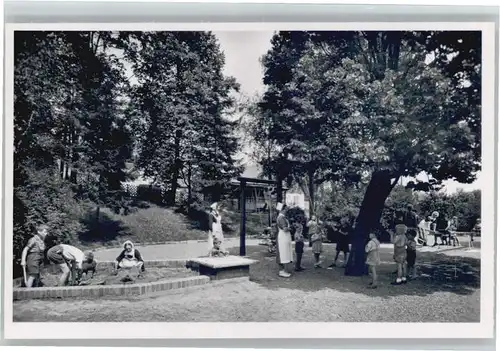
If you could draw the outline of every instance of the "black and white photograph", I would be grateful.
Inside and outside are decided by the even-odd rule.
[[[409,24],[248,25],[138,26],[11,26],[6,42],[8,95],[6,140],[11,148],[7,201],[13,207],[6,212],[5,267],[5,328],[26,338],[27,334],[76,337],[80,323],[104,336],[106,323],[113,323],[117,331],[107,335],[135,335],[162,332],[143,323],[233,323],[216,336],[238,327],[238,335],[247,335],[239,322],[251,322],[272,337],[267,323],[303,323],[308,329],[280,327],[279,336],[341,335],[343,329],[322,330],[330,322],[350,329],[347,334],[358,337],[470,337],[493,334],[494,238],[494,27],[483,23]],[[195,326],[176,335],[195,335],[203,329]],[[68,334],[53,326],[63,322]],[[392,326],[373,330],[379,322]],[[176,337],[172,328],[163,336]]]

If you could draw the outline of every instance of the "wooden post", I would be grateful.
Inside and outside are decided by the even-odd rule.
[[[246,230],[246,205],[245,190],[246,182],[242,180],[240,180],[240,208],[241,212],[240,235],[240,256],[245,256],[246,254],[246,246],[245,242]]]

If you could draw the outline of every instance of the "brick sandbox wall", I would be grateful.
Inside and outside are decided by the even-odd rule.
[[[147,283],[104,285],[72,286],[60,287],[20,288],[21,281],[18,282],[19,285],[13,289],[13,300],[36,299],[59,298],[90,297],[117,296],[134,296],[143,295],[151,293],[195,286],[206,284],[210,282],[210,278],[206,276],[196,276],[190,277],[160,280],[155,282]],[[154,267],[177,268],[186,267],[186,260],[167,260],[159,261],[145,261],[145,267]],[[112,267],[114,263],[112,261],[98,262],[98,268],[104,269]],[[57,272],[58,266],[49,266],[49,271]]]

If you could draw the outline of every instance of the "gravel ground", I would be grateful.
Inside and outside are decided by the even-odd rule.
[[[215,322],[252,321],[256,322],[279,321],[328,322],[480,322],[479,260],[469,257],[449,256],[444,253],[418,253],[421,277],[402,286],[390,286],[395,267],[392,262],[390,249],[383,249],[379,288],[374,290],[365,288],[369,277],[345,277],[341,268],[330,270],[312,268],[312,254],[307,247],[303,262],[307,270],[293,275],[290,279],[278,278],[274,258],[268,255],[264,246],[253,246],[248,248],[248,257],[260,260],[251,269],[251,281],[229,282],[191,289],[187,292],[182,290],[165,295],[118,299],[24,301],[14,302],[14,321],[47,321],[110,322],[114,321],[157,322],[169,321],[182,322],[194,321]],[[325,247],[325,266],[331,262],[334,246],[329,245]],[[237,252],[237,248],[232,248],[233,253]]]

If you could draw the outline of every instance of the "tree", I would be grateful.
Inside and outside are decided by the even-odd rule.
[[[125,49],[126,55],[131,62],[138,84],[133,88],[132,95],[133,105],[140,110],[145,126],[139,132],[140,138],[138,163],[146,176],[152,177],[167,188],[168,192],[167,204],[174,205],[179,179],[183,178],[188,185],[189,199],[194,188],[211,188],[215,193],[215,197],[219,199],[224,184],[238,172],[237,161],[233,157],[239,146],[233,132],[236,123],[226,119],[235,102],[231,92],[238,90],[238,86],[233,78],[223,76],[224,57],[213,34],[206,32],[150,32],[152,33],[131,34]]]
[[[42,222],[49,224],[51,233],[61,242],[74,242],[83,228],[80,221],[91,204],[110,207],[117,210],[127,202],[120,190],[120,182],[125,179],[124,163],[130,154],[131,138],[125,117],[122,113],[124,101],[119,100],[126,86],[123,76],[123,69],[118,60],[106,51],[113,43],[113,32],[15,32],[15,71],[14,80],[15,102],[14,114],[15,134],[14,176],[15,216],[15,248],[21,248],[32,233],[35,225]],[[18,251],[13,254],[18,257]]]
[[[316,188],[326,181],[338,178],[337,164],[341,164],[340,159],[347,157],[339,146],[342,136],[336,133],[335,116],[332,112],[326,88],[322,81],[322,77],[331,65],[331,57],[344,58],[344,48],[347,44],[350,34],[340,34],[332,36],[341,49],[336,50],[328,57],[317,53],[325,48],[315,44],[325,34],[310,32],[278,32],[273,38],[273,47],[263,59],[265,70],[264,82],[269,86],[259,104],[260,110],[257,114],[256,135],[268,138],[268,154],[263,163],[265,169],[274,168],[279,183],[290,175],[309,197],[310,215],[316,212]],[[271,155],[273,146],[276,151]]]
[[[359,211],[353,235],[353,248],[345,274],[358,275],[365,273],[364,256],[364,246],[369,233],[378,229],[386,200],[400,178],[426,172],[430,175],[431,181],[415,183],[415,190],[430,189],[441,181],[450,178],[463,182],[473,182],[475,172],[479,167],[477,153],[478,139],[473,127],[477,121],[475,116],[464,118],[464,113],[458,113],[463,106],[456,103],[463,89],[464,78],[450,79],[443,67],[436,62],[429,60],[428,37],[422,42],[422,34],[409,32],[349,32],[350,39],[344,46],[337,35],[296,35],[318,48],[314,52],[317,62],[331,62],[329,66],[314,65],[310,70],[317,68],[323,74],[316,76],[317,86],[325,88],[323,106],[317,104],[317,109],[322,112],[330,112],[328,120],[335,126],[332,130],[337,137],[334,143],[346,152],[347,157],[338,157],[337,168],[345,170],[342,179],[350,174],[359,180],[368,172],[372,175]],[[268,89],[279,103],[269,104],[277,114],[296,96],[287,94],[288,88],[278,76],[276,84],[270,79]],[[292,121],[287,120],[279,130],[278,139],[284,145],[297,131]],[[293,51],[290,55],[294,60],[282,60],[284,50],[277,47],[277,61],[292,62],[295,68],[300,59],[295,55],[304,56],[304,51]],[[301,38],[301,47],[307,47]]]

